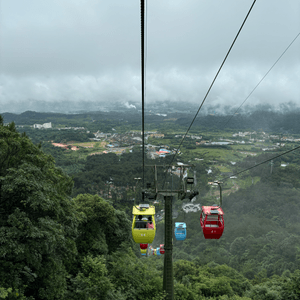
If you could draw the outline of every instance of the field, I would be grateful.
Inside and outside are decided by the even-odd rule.
[[[78,147],[87,148],[95,148],[93,149],[99,148],[103,148],[103,150],[108,143],[104,141],[98,142],[100,141],[94,142],[73,142],[71,141],[66,143],[69,145],[73,145]]]

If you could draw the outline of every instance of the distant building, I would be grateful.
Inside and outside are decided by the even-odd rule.
[[[164,138],[164,134],[158,133],[153,133],[149,135],[151,136],[149,137],[158,138]]]
[[[155,151],[157,152],[155,153],[161,157],[165,157],[166,154],[170,154],[172,152],[166,149],[160,149],[159,151]]]
[[[106,138],[112,134],[110,133],[105,133],[97,131],[98,132],[94,133],[95,137],[99,139],[102,138]]]
[[[40,129],[44,127],[40,124],[35,124],[34,123],[33,128],[37,128]]]
[[[52,128],[52,125],[50,121],[49,123],[45,123],[43,124],[43,128]]]
[[[142,142],[142,138],[138,137],[134,137],[131,139],[139,142]]]
[[[50,122],[48,123],[44,123],[43,125],[39,124],[35,124],[34,123],[33,128],[41,129],[44,128],[45,129],[52,128],[52,123]]]
[[[202,136],[199,136],[191,135],[191,138],[194,139],[198,139],[198,140],[202,139]]]
[[[159,153],[170,153],[171,151],[163,148],[159,150]]]

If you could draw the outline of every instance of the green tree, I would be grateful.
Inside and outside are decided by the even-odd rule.
[[[299,299],[300,297],[300,270],[296,270],[290,277],[285,279],[284,282],[283,286],[282,299],[290,300],[295,299]]]
[[[131,236],[131,223],[125,213],[114,209],[110,203],[97,195],[81,194],[74,198],[77,207],[77,210],[81,213],[82,221],[79,227],[79,235],[77,239],[77,244],[78,252],[81,257],[89,255],[106,255],[116,251],[121,247],[122,243],[126,243],[127,247],[134,245]]]
[[[70,295],[71,299],[86,300],[107,299],[109,291],[113,290],[113,286],[110,280],[107,276],[108,271],[107,271],[105,263],[105,258],[102,256],[91,257],[93,256],[88,256],[83,259],[81,272],[78,273],[76,277],[72,280],[73,286],[72,285],[73,291]]]
[[[159,258],[157,260],[153,259],[138,259],[130,247],[126,250],[114,252],[108,259],[108,265],[109,277],[111,278],[111,282],[126,296],[126,299],[147,300],[164,299],[164,294],[162,288],[163,283],[162,278],[162,271],[158,270],[157,266],[157,262],[160,263]]]
[[[79,219],[74,202],[70,197],[73,184],[71,179],[55,166],[53,158],[43,153],[39,146],[35,146],[25,134],[20,135],[16,130],[14,123],[4,126],[0,118],[0,211],[1,215],[0,224],[0,286],[18,291],[19,294],[40,299],[62,299],[66,289],[66,275],[65,262],[72,260],[76,251],[75,241]]]

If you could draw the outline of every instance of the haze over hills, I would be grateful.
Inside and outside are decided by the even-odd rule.
[[[254,130],[260,130],[277,133],[286,134],[294,134],[300,132],[300,109],[293,103],[281,104],[281,109],[274,108],[268,105],[252,107],[242,107],[239,111],[226,108],[211,107],[207,106],[205,110],[201,111],[192,126],[213,129]],[[53,112],[48,112],[26,111],[19,114],[13,113],[2,113],[5,123],[14,122],[18,125],[31,125],[38,123],[52,122],[53,124],[58,123],[60,119],[72,120],[72,125],[79,118],[84,119],[87,124],[100,121],[105,123],[105,120],[118,120],[118,123],[126,122],[127,125],[137,125],[141,124],[141,112],[139,107],[133,104],[127,103],[125,105],[113,106],[109,109],[94,111],[74,111],[71,113],[63,113],[63,110]],[[164,102],[153,105],[146,108],[145,116],[145,122],[154,125],[164,124],[168,121],[184,127],[188,127],[193,119],[198,108],[194,105],[190,105],[179,103]],[[86,104],[87,109],[91,108]]]
[[[112,101],[92,101],[84,100],[80,101],[66,100],[49,101],[33,100],[28,100],[26,101],[13,101],[0,107],[0,113],[2,114],[8,112],[18,114],[28,111],[45,112],[62,113],[69,114],[89,112],[106,112],[117,111],[121,112],[136,111],[141,111],[141,102],[116,100]],[[259,110],[273,111],[285,113],[291,111],[299,111],[300,107],[294,102],[286,102],[276,105],[265,104],[253,105],[250,102],[243,105],[239,103],[233,106],[231,105],[211,105],[207,100],[200,111],[201,115],[211,114],[228,115],[236,113],[247,114]],[[191,113],[195,114],[197,111],[202,100],[196,103],[189,101],[181,101],[165,100],[167,101],[145,102],[145,108],[147,112],[166,114],[177,112]]]

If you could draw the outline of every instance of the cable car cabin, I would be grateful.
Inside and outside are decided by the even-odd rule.
[[[164,244],[160,244],[160,254],[165,254]]]
[[[148,247],[148,244],[140,244],[140,249],[141,255],[146,255]]]
[[[182,222],[175,222],[175,229],[174,231],[176,240],[178,240],[182,241],[186,239],[186,223]]]
[[[147,251],[147,247],[146,249],[140,249],[141,255],[146,255]]]
[[[151,246],[149,249],[150,249],[150,255],[156,255],[156,249]]]
[[[155,207],[153,206],[149,206],[149,204],[141,204],[138,206],[134,206],[132,211],[133,215],[132,230],[132,235],[135,242],[141,244],[152,243],[154,239],[156,231],[155,218]]]
[[[205,239],[218,239],[221,237],[224,230],[224,219],[223,217],[224,213],[221,207],[217,206],[218,205],[215,205],[211,206],[202,206],[202,212],[200,216],[200,224],[202,228]]]
[[[157,249],[156,247],[156,255],[159,256],[161,255],[159,246]]]
[[[143,250],[148,248],[148,244],[142,244],[141,242],[140,247],[140,249]]]

